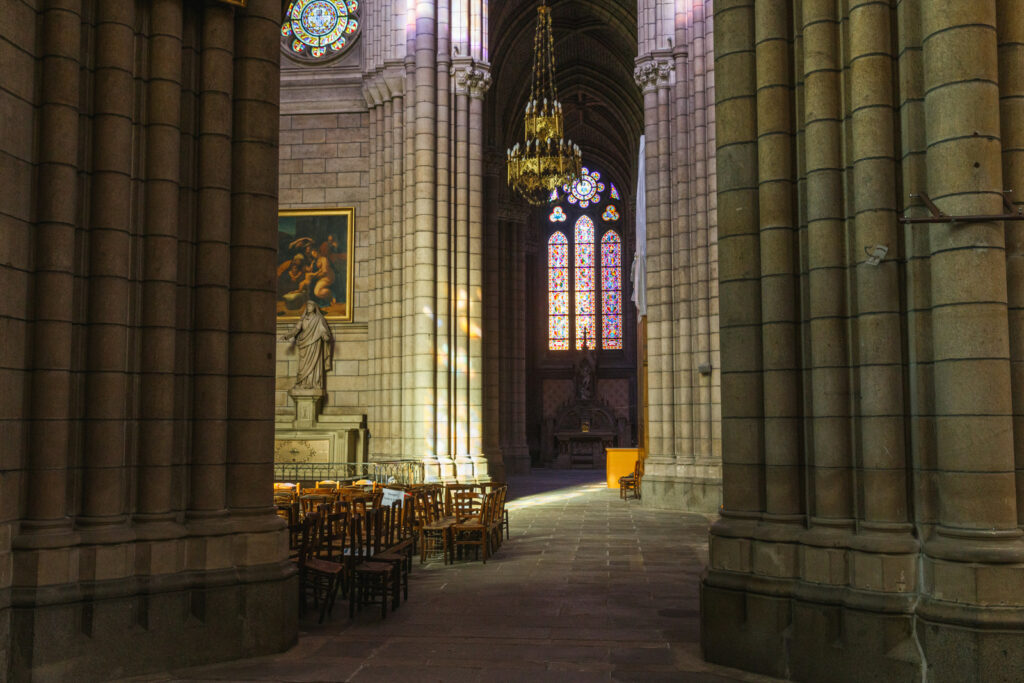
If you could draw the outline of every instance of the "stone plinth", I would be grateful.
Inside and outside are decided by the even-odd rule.
[[[295,417],[293,423],[293,429],[311,429],[315,427],[320,410],[320,406],[324,397],[324,391],[320,389],[307,389],[294,387],[288,392],[296,405]]]

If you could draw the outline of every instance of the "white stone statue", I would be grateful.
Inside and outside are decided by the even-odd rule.
[[[315,303],[307,301],[304,313],[301,318],[287,335],[281,337],[280,341],[295,342],[298,350],[299,360],[296,382],[293,389],[307,389],[323,391],[325,387],[325,374],[330,371],[332,360],[334,339],[327,321]]]

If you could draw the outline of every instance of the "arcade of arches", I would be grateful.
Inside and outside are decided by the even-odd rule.
[[[1024,5],[1008,0],[551,0],[558,83],[567,130],[605,194],[589,209],[563,192],[551,206],[532,208],[509,193],[503,151],[522,138],[537,3],[532,0],[399,0],[324,2],[309,25],[285,17],[298,4],[276,0],[4,0],[0,28],[0,679],[94,678],[285,650],[296,637],[295,576],[270,498],[276,444],[324,439],[333,460],[416,459],[437,479],[487,479],[567,464],[554,443],[558,414],[573,402],[581,338],[596,346],[593,402],[609,417],[611,440],[646,453],[643,506],[717,514],[701,593],[703,654],[711,661],[797,680],[1013,680],[1024,671],[1024,58]],[[323,392],[294,391],[297,352],[281,338],[307,299],[327,309],[334,341]],[[332,235],[305,233],[277,212],[348,221]],[[307,273],[300,298],[280,296],[281,282]]]

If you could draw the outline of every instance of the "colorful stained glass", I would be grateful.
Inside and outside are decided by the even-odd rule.
[[[281,27],[282,43],[288,53],[292,56],[320,62],[325,56],[337,54],[351,42],[360,25],[355,15],[359,8],[358,0],[296,0],[290,3],[286,12],[286,20]]]
[[[548,249],[549,255],[549,267],[554,268],[568,268],[568,241],[564,233],[557,231],[549,239],[549,245]]]
[[[621,314],[621,293],[617,291],[612,292],[603,292],[602,314],[605,315]]]
[[[591,172],[587,167],[583,167],[580,176],[572,182],[563,185],[563,190],[567,195],[567,200],[573,204],[578,204],[580,208],[586,208],[592,203],[596,204],[601,201],[599,193],[604,191],[606,185],[600,181],[601,173],[595,170]]]
[[[622,313],[621,282],[622,244],[618,233],[613,230],[607,230],[601,238],[602,311],[602,348],[610,350],[622,348]]]
[[[609,315],[603,317],[602,322],[603,331],[602,348],[608,350],[618,350],[622,349],[622,315]]]
[[[610,183],[610,189],[609,198],[616,200],[621,200],[621,197],[614,183]]]
[[[606,208],[602,215],[602,219],[605,221],[617,221],[620,217],[618,212],[615,206],[610,203]]]
[[[554,222],[562,222],[566,221],[567,217],[562,207],[557,205],[549,216],[549,221]]]
[[[574,229],[574,246],[575,250],[574,269],[575,281],[576,349],[584,349],[584,339],[589,340],[589,345],[595,345],[597,341],[595,330],[595,281],[594,246],[595,230],[593,222],[588,216],[584,215],[577,219]]]
[[[568,316],[549,316],[549,349],[554,350],[568,350],[569,344]]]
[[[549,202],[554,202],[558,200],[558,193],[557,188],[552,190],[550,195],[549,196]]]
[[[568,268],[549,268],[549,291],[569,291],[568,282]]]
[[[548,246],[549,338],[549,350],[567,350],[569,346],[569,315],[570,311],[569,286],[568,240],[565,234],[557,230],[549,237]]]
[[[591,349],[597,347],[597,338],[595,332],[595,318],[592,314],[591,316],[577,317],[576,332],[576,340],[575,349],[580,350],[586,348]]]

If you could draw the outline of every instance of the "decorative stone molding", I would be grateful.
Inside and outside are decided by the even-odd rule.
[[[672,67],[670,60],[651,57],[645,57],[643,61],[639,61],[634,70],[634,77],[635,81],[642,91],[647,92],[652,91],[659,87],[665,87],[669,86]]]
[[[491,84],[491,77],[488,65],[470,60],[464,61],[453,62],[450,73],[455,79],[456,92],[468,95],[473,98],[482,99]]]

